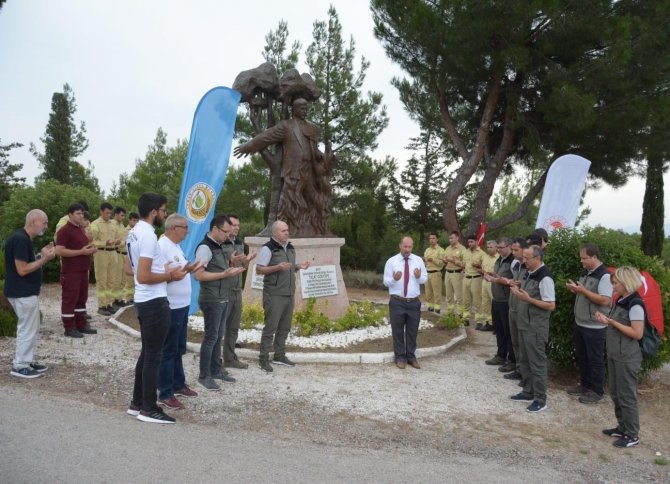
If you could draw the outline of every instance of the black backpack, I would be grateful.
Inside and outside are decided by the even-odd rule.
[[[628,300],[626,305],[621,305],[628,309],[637,304],[641,305],[644,311],[644,329],[642,338],[638,341],[641,349],[643,358],[651,358],[656,357],[660,345],[661,339],[656,327],[651,324],[648,318],[646,308],[642,299],[639,297],[633,297]]]

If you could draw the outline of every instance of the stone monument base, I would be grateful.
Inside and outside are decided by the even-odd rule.
[[[315,297],[317,309],[332,319],[340,318],[346,311],[349,305],[349,301],[340,266],[340,248],[345,242],[345,238],[298,238],[290,240],[296,251],[296,263],[310,261],[310,268],[306,271],[297,271],[296,276],[295,309],[301,309],[306,305],[310,294]],[[258,302],[262,305],[262,289],[258,288],[262,281],[262,276],[255,275],[255,259],[250,265],[243,293],[244,304]],[[261,248],[269,239],[268,237],[247,237],[243,240],[249,247],[250,252],[259,252]],[[303,286],[301,278],[305,280],[305,289],[308,293],[307,297],[303,299]],[[327,294],[336,290],[337,294]]]

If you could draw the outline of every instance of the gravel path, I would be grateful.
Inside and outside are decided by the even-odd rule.
[[[641,446],[619,451],[599,431],[614,424],[611,402],[586,407],[565,394],[564,389],[575,382],[551,379],[548,395],[548,411],[530,415],[523,405],[508,399],[519,387],[503,378],[496,368],[483,365],[483,360],[493,355],[495,344],[493,335],[469,330],[468,342],[446,354],[421,360],[423,369],[399,370],[392,365],[302,364],[294,368],[276,367],[273,374],[264,374],[251,363],[249,370],[233,370],[237,383],[225,385],[222,392],[206,392],[196,384],[198,356],[189,352],[184,358],[188,382],[201,392],[199,398],[187,400],[188,409],[174,413],[179,425],[200,424],[221,426],[228,432],[260,432],[272,437],[348,448],[352,451],[402,449],[404,453],[430,459],[486,459],[512,469],[537,470],[538,481],[637,482],[670,482],[670,465],[656,465],[657,453],[666,458],[670,453],[670,424],[667,417],[670,406],[670,368],[666,367],[641,387]],[[45,320],[37,356],[51,367],[46,377],[26,382],[9,377],[9,370],[0,373],[0,385],[115,409],[121,414],[127,404],[139,343],[96,315],[93,322],[100,334],[79,340],[63,338],[59,318],[58,286],[47,286],[43,292],[42,303]],[[1,338],[0,355],[7,365],[13,356],[14,339]],[[92,295],[89,309],[93,315],[96,301]],[[435,476],[437,482],[446,478]]]

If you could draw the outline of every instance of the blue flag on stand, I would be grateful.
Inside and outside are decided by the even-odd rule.
[[[181,243],[182,250],[189,261],[194,261],[195,249],[208,231],[210,222],[214,215],[216,202],[223,186],[227,173],[240,95],[237,91],[224,87],[215,87],[206,93],[200,101],[195,111],[189,143],[178,207],[177,211],[188,219],[189,229],[188,237]],[[190,310],[191,315],[198,310],[199,283],[191,276],[192,292]]]

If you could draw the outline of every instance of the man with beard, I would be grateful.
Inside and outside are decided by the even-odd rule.
[[[48,369],[47,365],[42,365],[33,360],[39,336],[40,317],[39,296],[42,280],[42,266],[55,257],[55,250],[52,243],[44,247],[37,256],[34,250],[33,239],[43,235],[48,225],[48,217],[44,211],[37,209],[33,209],[27,213],[24,227],[16,231],[9,236],[4,245],[5,263],[5,275],[4,294],[18,317],[16,339],[16,349],[15,356],[10,374],[15,377],[32,379],[40,377]]]
[[[167,215],[165,196],[153,193],[144,193],[139,198],[138,205],[140,220],[128,235],[128,256],[135,280],[135,306],[140,327],[142,347],[136,366],[132,400],[127,412],[142,421],[153,423],[174,423],[175,419],[165,414],[157,404],[157,381],[162,349],[171,319],[167,293],[167,283],[182,280],[190,270],[189,266],[181,267],[164,260],[153,227],[161,227]]]

